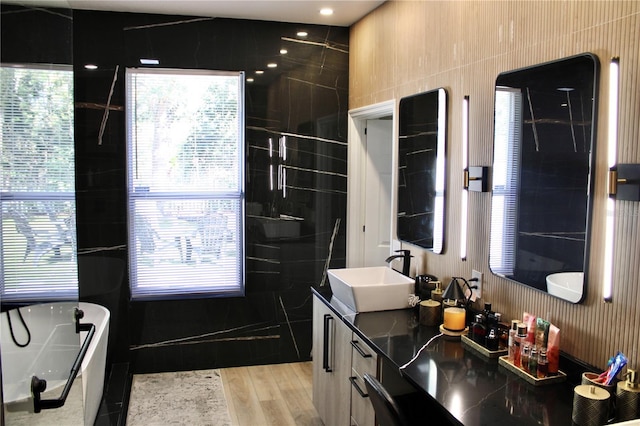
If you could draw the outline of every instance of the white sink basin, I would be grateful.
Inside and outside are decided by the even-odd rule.
[[[549,294],[563,299],[573,303],[579,302],[583,292],[584,272],[563,272],[549,275],[546,278],[547,290]]]
[[[356,312],[366,312],[409,308],[408,300],[409,294],[414,293],[415,284],[414,280],[388,267],[374,267],[331,269],[327,271],[333,296],[352,310]]]

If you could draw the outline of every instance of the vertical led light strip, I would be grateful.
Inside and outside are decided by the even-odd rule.
[[[286,198],[286,185],[287,187],[286,178],[286,170],[287,150],[286,142],[287,142],[286,136],[282,136],[281,140],[282,148],[282,199]]]
[[[433,253],[439,254],[443,252],[444,212],[445,171],[445,155],[446,131],[440,131],[440,129],[446,129],[447,100],[445,89],[441,88],[438,91],[438,120],[436,168],[435,191],[436,192],[434,205],[433,244]]]
[[[610,64],[609,81],[609,106],[608,129],[608,163],[609,169],[613,168],[616,164],[617,144],[618,109],[619,87],[619,58],[613,57]],[[612,287],[614,250],[613,246],[615,214],[615,198],[610,195],[607,199],[606,210],[605,238],[603,278],[603,297],[605,302],[612,302]],[[608,179],[611,179],[611,174],[608,172]],[[608,181],[607,188],[611,187]]]
[[[268,139],[269,146],[269,150],[270,166],[269,164],[270,170],[270,190],[273,191],[274,189],[273,165],[273,142],[272,137]]]
[[[466,260],[467,253],[468,201],[468,189],[463,187],[461,197],[461,211],[460,234],[460,256],[462,260]],[[463,176],[466,176],[468,165],[468,155],[469,105],[469,96],[464,96],[462,104],[462,164]]]

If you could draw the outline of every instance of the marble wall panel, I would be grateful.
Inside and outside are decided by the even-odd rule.
[[[161,67],[243,71],[255,81],[246,83],[246,172],[247,229],[246,296],[241,298],[217,298],[154,302],[129,302],[125,296],[117,308],[129,311],[123,327],[129,331],[128,348],[121,344],[114,356],[132,360],[134,372],[166,371],[278,362],[309,359],[311,326],[310,287],[320,283],[336,218],[344,220],[346,209],[346,122],[348,75],[348,29],[305,25],[308,38],[296,38],[299,25],[245,20],[77,11],[74,18],[77,102],[105,106],[113,84],[108,123],[101,146],[96,137],[104,109],[79,108],[76,124],[79,228],[81,254],[103,247],[113,255],[126,259],[126,244],[124,74],[126,67],[138,67],[140,58],[158,58]],[[286,196],[269,186],[269,138],[276,144],[281,136],[287,137],[288,159],[281,164],[288,170]],[[280,214],[299,217],[299,232],[274,235],[264,231],[264,223],[281,225]],[[334,250],[333,265],[344,265],[344,238],[339,238]],[[89,72],[82,68],[85,63],[98,63],[100,72]],[[128,295],[128,284],[125,277],[121,292]],[[269,62],[278,63],[277,68],[267,68]]]
[[[62,33],[51,39],[47,56],[30,57],[15,41],[30,34],[5,18],[3,5],[2,50],[14,52],[14,62],[74,63],[77,216],[80,298],[107,306],[112,314],[109,353],[109,363],[132,362],[132,372],[153,372],[309,360],[311,343],[311,286],[319,286],[329,254],[329,243],[339,222],[330,265],[343,267],[345,260],[346,172],[349,33],[347,28],[211,18],[84,11],[77,10],[66,19],[74,37]],[[247,210],[246,297],[131,302],[128,275],[126,180],[125,68],[140,66],[139,58],[159,58],[160,67],[243,71],[255,81],[246,83],[246,194]],[[288,159],[281,164],[288,169],[286,195],[269,187],[268,139],[276,141],[283,136],[287,137]],[[263,223],[281,224],[280,215],[296,216],[300,230],[288,235],[265,233]],[[310,34],[304,39],[295,35],[301,28]],[[97,70],[85,70],[84,64],[97,64]],[[277,63],[277,68],[267,68],[269,62]],[[58,54],[65,45],[67,56]]]
[[[638,259],[640,255],[638,202],[616,202],[612,304],[603,302],[602,280],[605,255],[604,232],[606,205],[609,60],[615,56],[620,56],[620,88],[617,159],[619,163],[639,163],[640,157],[638,109],[640,105],[638,96],[640,55],[638,31],[640,16],[640,3],[623,1],[549,2],[492,1],[388,1],[351,27],[349,108],[354,109],[440,87],[449,89],[450,108],[447,162],[448,170],[446,210],[445,254],[438,255],[408,246],[420,262],[421,270],[437,275],[446,283],[452,275],[470,277],[473,269],[484,273],[481,303],[487,301],[503,313],[503,318],[518,318],[524,310],[548,318],[562,329],[562,349],[570,355],[604,369],[608,358],[620,350],[629,355],[631,367],[640,361],[638,332],[640,313],[637,302],[640,294]],[[488,267],[491,198],[489,193],[469,194],[468,245],[466,261],[459,258],[461,183],[462,122],[461,105],[464,95],[470,96],[469,143],[469,165],[491,166],[493,158],[493,108],[495,79],[501,73],[585,52],[595,53],[601,62],[596,138],[595,196],[592,222],[587,294],[583,304],[575,305],[493,275]]]

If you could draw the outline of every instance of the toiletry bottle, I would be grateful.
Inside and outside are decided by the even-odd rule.
[[[498,349],[499,340],[495,329],[491,329],[488,334],[486,338],[486,343],[485,345],[489,351],[497,351]]]
[[[475,319],[471,327],[472,332],[471,337],[472,335],[472,340],[479,344],[484,345],[486,336],[486,328],[483,322],[483,318],[482,314],[476,314]]]
[[[539,378],[543,378],[547,376],[548,370],[548,366],[547,355],[546,350],[542,349],[541,350],[538,357],[537,373],[537,377]]]
[[[496,333],[498,337],[499,345],[499,349],[504,349],[508,347],[509,327],[507,324],[502,322],[502,314],[496,311],[495,316],[497,322],[497,326]]]
[[[492,304],[490,303],[485,303],[484,306],[483,315],[484,313],[485,317],[491,312]]]
[[[443,295],[442,285],[440,281],[435,281],[435,289],[431,291],[431,299],[437,301],[441,303],[442,301],[442,293]]]
[[[535,346],[532,346],[530,352],[529,356],[528,371],[532,376],[537,377],[538,363],[538,352]]]
[[[493,317],[493,313],[491,310],[491,303],[485,303],[484,305],[484,309],[482,312],[482,314],[484,318],[484,323],[487,328],[487,331],[492,327],[494,319]]]
[[[514,343],[515,347],[514,352],[514,365],[521,368],[521,352],[522,346],[526,340],[527,332],[527,326],[523,323],[518,323],[518,329],[516,337]]]
[[[517,331],[519,320],[511,320],[511,327],[509,331],[508,342],[508,361],[514,364],[514,354],[516,346],[515,345],[515,340],[517,335]]]
[[[522,343],[521,350],[521,367],[525,372],[529,373],[529,368],[530,352],[531,348],[530,343],[529,343],[525,341]]]

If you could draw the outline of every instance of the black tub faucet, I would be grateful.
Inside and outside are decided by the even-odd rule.
[[[388,263],[395,259],[399,258],[403,258],[403,263],[402,274],[408,277],[409,276],[411,255],[410,250],[396,250],[396,253],[403,253],[401,254],[393,255],[388,257],[384,262]]]

